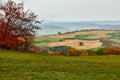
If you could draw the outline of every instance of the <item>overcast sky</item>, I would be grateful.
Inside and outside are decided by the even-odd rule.
[[[120,20],[120,0],[14,0],[12,1],[19,2],[23,1],[25,3],[25,7],[26,9],[30,9],[38,14],[40,19],[50,20],[55,21],[80,21],[93,20],[91,21],[96,20]]]

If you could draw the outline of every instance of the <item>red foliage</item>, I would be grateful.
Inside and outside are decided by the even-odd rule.
[[[32,12],[28,10],[29,11],[24,11],[24,7],[23,3],[19,3],[17,4],[14,2],[10,0],[8,0],[8,1],[0,6],[0,11],[1,9],[4,13],[5,14],[1,14],[0,17],[0,47],[3,48],[9,48],[7,47],[11,48],[16,47],[21,44],[22,45],[24,44],[25,45],[28,41],[30,38],[30,37],[35,35],[35,31],[40,28],[35,24],[38,22],[36,18],[37,18],[37,14],[36,16],[35,13]],[[23,37],[21,38],[25,40],[22,40],[18,38]]]

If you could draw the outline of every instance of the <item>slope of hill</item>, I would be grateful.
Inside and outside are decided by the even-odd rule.
[[[86,49],[84,50],[96,48],[103,46],[103,44],[106,44],[108,42],[111,42],[108,44],[112,44],[114,43],[116,45],[120,45],[119,43],[120,39],[119,40],[120,36],[119,38],[120,34],[120,31],[118,30],[107,30],[95,29],[93,29],[91,30],[74,31],[74,32],[63,33],[56,35],[39,36],[38,35],[35,39],[35,45],[39,47],[44,47],[44,46],[48,47],[63,46],[68,46],[74,48],[78,50],[81,50]],[[80,46],[79,43],[82,42],[85,44],[82,46]],[[105,41],[107,42],[103,42],[104,41]],[[106,46],[108,45],[104,45]]]

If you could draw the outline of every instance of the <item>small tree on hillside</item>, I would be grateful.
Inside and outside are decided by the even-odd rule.
[[[36,30],[39,29],[40,29],[37,24],[42,22],[37,21],[37,15],[33,12],[29,10],[25,11],[24,10],[24,4],[22,3],[18,3],[18,4],[12,1],[13,0],[9,0],[5,3],[2,3],[1,7],[0,5],[0,11],[2,11],[2,13],[0,13],[0,48],[12,49],[16,49],[21,46],[25,46],[23,47],[29,46],[27,45],[31,42],[29,42],[35,34]]]
[[[85,44],[83,42],[79,42],[79,46],[83,46]]]

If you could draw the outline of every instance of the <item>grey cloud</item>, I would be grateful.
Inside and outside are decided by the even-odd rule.
[[[108,19],[112,20],[116,20],[120,19],[120,0],[15,0],[13,1],[21,2],[21,1],[25,2],[25,8],[29,8],[37,13],[40,17],[41,18],[45,18],[47,20],[110,20]]]

